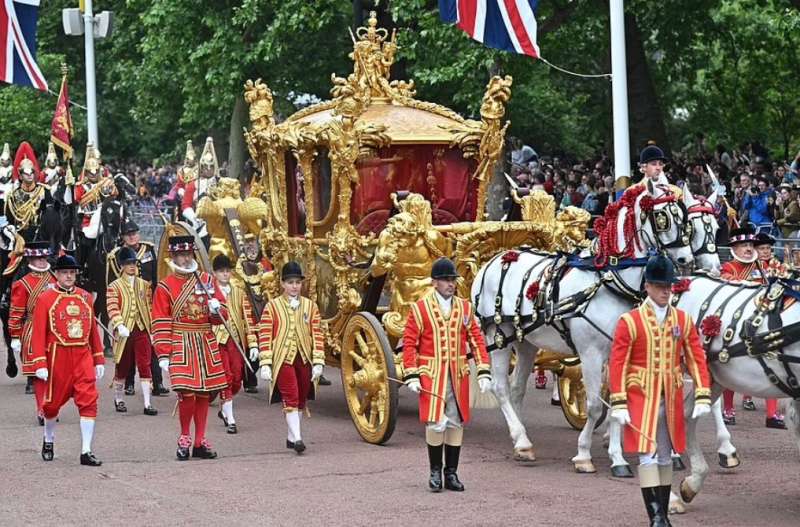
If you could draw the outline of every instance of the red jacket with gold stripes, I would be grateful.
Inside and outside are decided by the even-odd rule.
[[[633,426],[625,427],[624,436],[625,451],[636,453],[655,453],[656,446],[652,441],[656,436],[660,404],[664,401],[668,428],[674,451],[681,453],[685,450],[685,433],[683,403],[683,379],[682,362],[694,382],[696,403],[710,404],[710,378],[706,362],[706,357],[691,317],[683,311],[669,306],[663,325],[659,325],[654,309],[646,300],[641,306],[623,315],[616,327],[609,362],[609,379],[612,408],[628,408]],[[639,429],[642,433],[635,431],[633,427]]]
[[[447,382],[452,382],[453,391],[462,421],[466,423],[470,418],[469,395],[469,357],[475,360],[478,378],[491,376],[489,360],[484,339],[470,302],[454,296],[449,317],[445,319],[438,302],[436,295],[433,291],[411,306],[403,337],[403,353],[404,379],[406,383],[413,379],[419,379],[422,389],[419,402],[419,417],[422,422],[439,422],[444,414]]]
[[[219,316],[211,314],[208,305],[210,295],[224,305],[225,299],[214,280],[208,273],[198,272],[200,283],[194,274],[174,273],[160,281],[154,293],[151,322],[153,342],[159,360],[167,358],[170,362],[169,369],[171,384],[174,389],[201,392],[211,392],[221,390],[227,386],[226,374],[211,323],[222,323]]]
[[[757,266],[757,262],[748,263],[744,263],[737,260],[731,260],[723,264],[720,269],[720,277],[726,280],[735,280],[739,281],[744,280],[759,282],[763,282],[763,278]]]
[[[32,358],[31,339],[34,307],[40,300],[40,295],[45,291],[55,285],[55,280],[50,272],[38,272],[32,271],[20,279],[13,282],[11,289],[11,297],[8,327],[11,338],[20,339],[21,343],[21,351],[22,375],[33,376],[36,368],[32,364]]]
[[[37,299],[33,314],[30,367],[35,371],[40,368],[51,368],[56,355],[65,354],[70,355],[75,368],[83,366],[85,370],[82,376],[93,379],[96,377],[92,366],[104,364],[103,347],[94,315],[92,294],[75,286],[70,292],[57,286],[46,290]],[[54,382],[59,378],[50,371],[50,383]],[[77,372],[72,371],[73,378],[78,378]],[[91,363],[87,360],[91,355]]]

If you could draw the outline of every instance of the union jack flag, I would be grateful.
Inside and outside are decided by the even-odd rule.
[[[489,47],[526,55],[536,58],[540,57],[537,41],[537,24],[534,13],[538,5],[538,0],[439,0],[440,19],[447,23],[454,23],[471,37]]]
[[[41,0],[0,0],[0,81],[7,83],[33,87],[43,91],[48,89],[47,83],[36,61],[36,34],[39,4]]]

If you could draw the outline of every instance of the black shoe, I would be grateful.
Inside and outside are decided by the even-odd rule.
[[[662,509],[666,523],[666,527],[671,527],[671,523],[669,520],[669,506],[671,491],[671,485],[662,485],[658,487],[659,499]]]
[[[293,448],[297,454],[301,454],[302,453],[306,450],[306,446],[302,440],[299,440],[295,442],[294,441]]]
[[[556,399],[551,397],[551,401],[550,402],[551,406],[555,406],[560,407],[561,405],[561,404],[560,400]]]
[[[228,428],[228,424],[227,420],[224,415],[221,411],[218,411],[217,416],[223,421],[223,425]]]
[[[217,458],[217,452],[212,449],[206,440],[203,440],[200,446],[194,446],[192,450],[192,457],[202,459],[213,459]]]
[[[39,415],[37,415],[37,421],[39,426],[44,426],[45,421],[43,416]]]
[[[257,386],[246,386],[244,389],[245,393],[256,394],[258,393],[258,389]]]
[[[736,423],[736,419],[734,414],[723,414],[723,420],[724,424],[728,426],[735,425]]]
[[[156,409],[151,406],[147,406],[149,407],[144,407],[143,411],[144,415],[153,416],[157,415],[158,413],[157,409]]]
[[[443,487],[442,480],[442,461],[443,445],[432,446],[428,443],[427,447],[429,459],[430,473],[428,484],[428,488],[433,492],[441,492]]]
[[[54,457],[54,446],[53,442],[49,442],[43,441],[41,453],[42,459],[45,461],[52,461]]]
[[[295,443],[287,439],[286,442],[286,448],[289,449],[294,449],[295,447]]]
[[[444,487],[449,490],[458,491],[464,491],[464,487],[458,478],[457,474],[457,470],[460,454],[460,446],[445,445],[444,450],[445,465],[444,472]]]
[[[756,410],[756,406],[753,400],[751,399],[745,399],[743,402],[743,409],[749,411],[754,411]]]
[[[163,397],[170,393],[170,390],[166,388],[162,385],[158,384],[159,385],[154,385],[152,389],[152,395],[159,397]]]
[[[650,527],[667,527],[669,526],[666,514],[662,507],[659,487],[648,487],[644,488],[641,488],[643,498],[650,521]]]
[[[771,417],[766,419],[766,427],[774,429],[781,429],[786,430],[787,428],[785,424],[784,419],[780,417]]]
[[[128,396],[136,395],[135,394],[135,387],[132,385],[127,385],[124,390],[124,394]]]
[[[321,375],[318,380],[318,385],[325,386],[329,386],[331,385],[331,381],[327,379],[326,379],[324,375]]]
[[[102,465],[102,462],[96,458],[92,452],[88,452],[86,453],[82,453],[80,457],[80,464],[86,466],[90,466],[97,467]]]
[[[114,401],[116,412],[124,413],[127,412],[127,408],[124,402],[124,401]]]
[[[226,432],[229,434],[237,434],[238,432],[237,426],[235,423],[231,423],[226,426]]]
[[[26,384],[25,390],[25,394],[30,395],[35,393],[34,390],[33,385],[31,384]]]

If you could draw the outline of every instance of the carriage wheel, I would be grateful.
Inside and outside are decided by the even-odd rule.
[[[358,312],[351,316],[346,325],[343,336],[341,360],[341,373],[346,401],[353,422],[360,436],[369,443],[382,444],[390,438],[394,430],[397,418],[398,406],[398,385],[388,379],[396,377],[394,359],[394,354],[384,330],[377,318],[369,312]]]
[[[570,357],[562,360],[563,368],[558,377],[558,389],[562,411],[568,423],[575,429],[579,431],[585,426],[587,418],[586,405],[586,395],[580,367],[580,360],[576,357]],[[603,404],[601,416],[596,424],[595,429],[603,423],[607,414],[607,408]],[[601,391],[601,396],[606,399],[607,387],[604,385]]]

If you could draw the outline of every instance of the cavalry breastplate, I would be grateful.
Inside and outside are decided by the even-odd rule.
[[[19,232],[31,226],[37,226],[39,223],[39,213],[42,202],[45,200],[45,188],[41,185],[36,185],[32,191],[27,191],[20,187],[13,190],[7,198],[6,203],[7,213]]]

